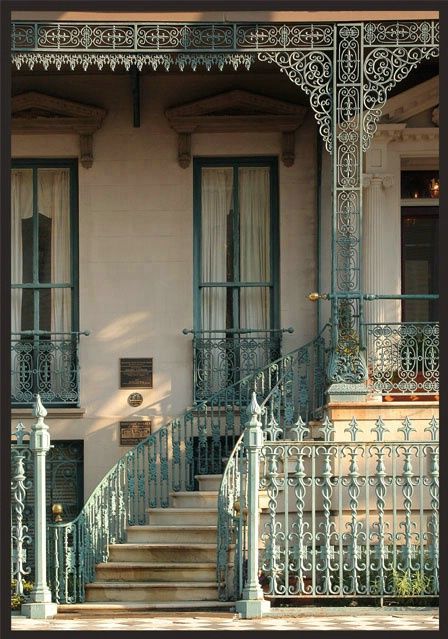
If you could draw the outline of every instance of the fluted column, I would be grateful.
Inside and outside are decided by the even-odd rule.
[[[391,277],[395,277],[388,267],[389,258],[386,239],[388,234],[396,231],[396,225],[391,219],[397,212],[388,210],[386,205],[385,190],[393,185],[393,176],[389,174],[369,174],[364,176],[363,237],[363,292],[377,294],[384,294],[393,292]],[[387,320],[387,308],[388,302],[381,301],[365,302],[365,318],[367,322],[381,323]],[[400,252],[400,240],[399,235],[396,239],[396,250]]]

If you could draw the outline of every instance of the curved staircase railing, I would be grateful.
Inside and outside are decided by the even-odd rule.
[[[246,577],[245,565],[247,558],[247,517],[248,507],[247,490],[248,486],[247,477],[248,470],[243,439],[244,434],[243,430],[228,460],[224,470],[218,493],[217,552],[217,578],[219,599],[227,601],[234,600],[241,594]],[[302,440],[304,432],[309,431],[299,414],[293,422],[284,410],[283,403],[284,392],[288,381],[288,374],[282,375],[259,406],[263,431],[266,441],[276,441],[284,439]],[[251,415],[250,404],[246,409],[247,418]]]
[[[108,472],[88,499],[79,515],[72,522],[49,524],[49,568],[48,581],[56,603],[76,603],[85,601],[85,585],[94,580],[96,564],[108,561],[109,544],[125,542],[127,526],[145,524],[147,520],[147,508],[168,508],[170,492],[191,491],[197,489],[196,476],[203,474],[220,474],[223,470],[223,459],[229,458],[244,427],[244,410],[249,403],[252,390],[263,400],[274,387],[281,388],[277,403],[285,424],[293,425],[295,406],[307,421],[323,407],[326,355],[326,334],[328,326],[324,326],[318,337],[193,407],[126,452]],[[269,427],[276,428],[274,419]]]

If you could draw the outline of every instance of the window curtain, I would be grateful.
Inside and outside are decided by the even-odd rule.
[[[226,270],[227,256],[227,217],[232,205],[233,173],[231,168],[203,168],[202,173],[202,217],[201,221],[202,231],[201,253],[203,282],[227,282]],[[225,329],[226,313],[226,290],[223,286],[219,288],[202,288],[201,320],[203,330]]]
[[[51,283],[71,283],[70,236],[70,174],[68,169],[39,169],[38,174],[38,213],[51,219]],[[70,347],[71,337],[67,335],[56,335],[51,339],[55,349],[52,353],[49,378],[51,393],[57,396],[63,396],[71,386],[71,373],[73,366],[71,359],[72,352]],[[69,333],[71,329],[71,288],[51,288],[51,333]]]
[[[28,169],[12,169],[11,174],[11,284],[23,283],[22,223],[23,219],[31,218],[33,213],[33,190],[32,171]],[[20,333],[21,329],[22,307],[22,289],[12,287],[11,292],[11,333],[14,347],[11,351],[11,391],[12,397],[20,397],[20,377],[22,365],[27,368],[23,359],[27,357],[25,353],[21,354],[19,341],[20,337],[13,333]]]
[[[22,230],[22,219],[32,218],[33,210],[33,192],[32,171],[28,169],[13,169],[11,173],[11,280],[12,284],[21,284],[23,275]],[[22,289],[14,288],[11,291],[11,333],[17,333],[21,331],[22,297]]]
[[[68,169],[39,169],[38,174],[38,210],[40,214],[44,215],[52,220],[51,229],[51,283],[71,283],[70,263],[70,177]],[[69,333],[71,329],[71,309],[70,288],[54,288],[52,292],[51,317],[51,332]]]
[[[269,225],[270,215],[270,177],[269,168],[265,167],[239,168],[240,243],[240,281],[270,281]],[[269,289],[265,287],[241,288],[240,295],[240,322],[241,328],[250,328],[264,330],[269,329]]]
[[[232,168],[202,168],[201,241],[202,282],[227,282],[227,220],[232,204],[233,172]],[[202,338],[207,347],[202,349],[202,356],[205,360],[200,363],[200,367],[207,376],[203,381],[207,390],[207,394],[212,394],[227,386],[227,359],[225,355],[226,336],[222,334],[211,334],[205,333]],[[217,330],[226,328],[226,303],[227,295],[225,287],[207,288],[201,288],[201,324],[203,330]]]

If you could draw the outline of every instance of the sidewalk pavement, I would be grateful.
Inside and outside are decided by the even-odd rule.
[[[240,619],[238,615],[232,612],[171,612],[137,613],[131,616],[108,618],[97,616],[79,618],[68,614],[60,615],[52,619],[42,620],[32,620],[17,616],[12,617],[12,630],[46,630],[50,631],[85,630],[119,630],[123,631],[142,630],[181,630],[208,631],[231,630],[341,630],[349,631],[358,630],[381,630],[385,631],[406,630],[439,630],[439,613],[437,608],[398,610],[344,608],[344,610],[318,609],[310,610],[296,609],[289,611],[281,609],[261,619],[246,620]]]

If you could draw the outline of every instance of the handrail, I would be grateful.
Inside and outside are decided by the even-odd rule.
[[[291,326],[287,328],[275,329],[253,329],[249,328],[243,329],[217,329],[209,330],[202,329],[200,330],[183,328],[182,332],[184,335],[191,334],[195,335],[198,334],[214,334],[218,333],[233,334],[263,333],[293,333],[295,329]]]
[[[242,407],[253,390],[264,397],[284,375],[287,379],[282,395],[282,409],[287,419],[292,423],[295,385],[300,381],[302,385],[302,405],[310,415],[316,404],[318,394],[313,388],[312,363],[323,369],[324,327],[319,336],[304,346],[300,347],[198,404],[126,452],[107,473],[87,500],[80,514],[71,522],[49,525],[51,587],[57,602],[73,603],[84,600],[86,584],[93,580],[96,563],[108,560],[108,544],[124,542],[127,525],[145,524],[147,508],[168,507],[170,493],[186,490],[190,491],[196,488],[195,476],[209,472],[222,473],[222,458],[230,455],[243,427],[239,412],[233,409]],[[324,372],[319,369],[317,379]],[[67,546],[71,557],[67,559]],[[323,397],[323,386],[320,392]]]
[[[218,492],[217,559],[217,578],[219,598],[223,600],[234,599],[240,595],[243,587],[244,573],[243,558],[247,550],[246,545],[247,481],[244,480],[248,474],[241,469],[245,461],[243,440],[244,436],[244,430],[239,437],[229,457],[223,473]],[[275,401],[280,399],[280,387],[287,379],[287,372],[279,379],[259,405],[260,414],[264,420],[263,429],[266,439],[276,439],[286,433],[277,422],[278,429],[272,424],[272,417],[280,412],[281,401],[275,407]],[[305,427],[299,415],[297,423],[290,429],[295,438],[301,439],[302,433],[298,434],[298,429]],[[233,580],[230,576],[231,572],[229,558],[232,542],[234,542],[233,563]],[[246,410],[246,415],[250,415],[250,403]],[[271,402],[270,411],[267,410],[267,403]],[[271,419],[268,424],[269,412]]]

